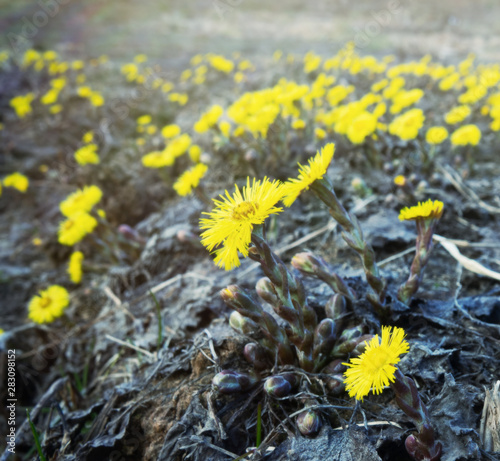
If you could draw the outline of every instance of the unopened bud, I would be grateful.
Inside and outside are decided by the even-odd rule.
[[[128,240],[136,242],[141,244],[145,244],[145,241],[143,237],[134,229],[128,225],[126,224],[121,224],[118,228],[118,232],[125,238]]]
[[[257,381],[256,375],[250,374],[245,374],[230,370],[224,370],[214,376],[212,382],[213,386],[221,393],[230,394],[245,391],[249,389],[255,385]]]
[[[335,322],[329,318],[324,318],[318,325],[315,330],[315,334],[314,343],[319,344],[325,341],[330,340],[335,340]]]
[[[243,354],[246,360],[253,365],[256,370],[262,370],[268,368],[270,364],[268,356],[264,348],[256,343],[249,343],[244,346]]]
[[[322,425],[321,418],[317,412],[313,410],[306,410],[298,415],[296,421],[297,426],[302,435],[307,436],[315,436],[320,430]]]
[[[267,378],[264,385],[264,389],[268,395],[278,398],[284,397],[290,394],[295,386],[297,381],[294,375],[290,373],[284,375],[278,375]]]
[[[238,311],[233,311],[230,316],[229,321],[230,326],[236,331],[241,334],[249,336],[259,331],[259,327],[256,322],[242,315]]]
[[[346,313],[347,309],[347,304],[346,299],[342,294],[336,293],[328,300],[325,306],[325,312],[327,317],[335,320],[339,319]]]
[[[256,290],[259,297],[266,302],[272,305],[279,303],[279,299],[274,285],[268,277],[263,277],[257,282],[256,286]]]
[[[324,380],[329,393],[336,396],[341,394],[345,392],[345,387],[344,376],[341,374],[335,374],[330,376]]]
[[[359,325],[351,328],[344,329],[338,341],[339,343],[347,341],[350,341],[360,337],[363,333],[363,326]]]

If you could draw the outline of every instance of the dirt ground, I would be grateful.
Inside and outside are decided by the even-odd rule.
[[[9,126],[9,134],[0,138],[0,177],[15,169],[29,174],[34,192],[23,196],[6,191],[0,199],[0,287],[2,379],[0,397],[6,399],[4,372],[7,348],[17,350],[17,456],[3,459],[37,459],[33,436],[25,417],[28,408],[50,460],[225,460],[229,459],[399,461],[410,460],[403,443],[415,426],[397,407],[390,392],[368,398],[360,407],[346,396],[325,393],[326,376],[302,373],[296,393],[275,401],[263,392],[262,381],[272,370],[263,370],[258,384],[246,393],[219,395],[212,386],[213,375],[224,369],[249,371],[241,352],[247,340],[228,326],[230,311],[220,298],[220,291],[232,283],[252,291],[263,273],[249,258],[234,272],[219,271],[198,241],[198,219],[207,206],[195,196],[180,198],[155,173],[140,166],[140,157],[127,149],[125,139],[134,135],[136,117],[155,108],[162,123],[194,120],[210,103],[234,100],[231,80],[214,81],[206,92],[200,91],[178,119],[150,97],[129,106],[130,116],[112,125],[101,170],[79,172],[65,161],[65,153],[82,131],[92,128],[93,118],[76,103],[66,119],[54,127],[10,123],[7,100],[26,85],[21,75],[7,72],[0,79],[0,116]],[[493,0],[444,2],[401,0],[299,2],[292,0],[270,3],[259,0],[123,1],[74,0],[58,6],[58,12],[29,38],[38,49],[54,49],[73,59],[108,55],[116,67],[143,52],[170,75],[178,76],[194,54],[240,52],[263,71],[250,86],[278,80],[269,68],[274,50],[302,55],[311,50],[327,58],[351,40],[360,54],[393,55],[403,62],[429,53],[446,64],[454,64],[474,52],[483,63],[500,62],[500,3]],[[436,244],[421,288],[408,310],[394,301],[397,287],[408,275],[415,239],[414,224],[398,222],[398,210],[420,197],[403,193],[392,181],[397,169],[374,170],[357,150],[344,141],[335,139],[337,153],[328,173],[345,208],[354,211],[381,264],[382,274],[387,280],[393,322],[406,330],[411,347],[400,367],[414,379],[428,408],[448,461],[500,459],[500,455],[485,449],[479,436],[485,393],[500,377],[500,286],[497,280],[465,270],[442,245]],[[498,137],[490,135],[475,153],[478,157],[473,174],[450,152],[430,171],[417,164],[404,170],[416,187],[421,181],[446,207],[437,234],[473,244],[459,248],[468,257],[495,271],[500,271],[500,164],[497,151]],[[144,238],[144,247],[133,247],[117,264],[99,255],[87,282],[74,290],[66,318],[48,326],[27,322],[27,301],[42,286],[66,281],[65,266],[70,250],[57,243],[56,227],[59,201],[77,186],[93,181],[104,190],[107,219],[114,227],[128,223]],[[348,248],[323,205],[306,195],[270,226],[269,242],[288,266],[295,253],[311,250],[325,258],[361,298],[342,326],[361,325],[367,333],[379,330],[381,322],[364,298],[367,289],[357,255]],[[204,187],[211,198],[258,169],[235,144],[211,151],[211,168]],[[29,1],[0,2],[0,47],[9,47],[42,7]],[[292,419],[308,399],[314,398],[324,424],[317,437],[302,437]],[[296,175],[296,163],[311,156],[311,146],[298,136],[286,138],[291,153],[288,165],[273,165],[272,176],[284,179]],[[333,292],[324,283],[304,278],[309,302],[319,313]],[[123,100],[130,92],[125,82],[102,76],[111,96]],[[386,160],[416,149],[412,144],[392,145],[384,153]],[[352,180],[362,176],[371,192],[363,198],[353,189]],[[261,411],[263,443],[255,454],[258,404]],[[0,410],[0,433],[7,433],[7,411]],[[40,173],[41,164],[52,167],[48,177]],[[42,237],[42,246],[31,245],[33,237]]]

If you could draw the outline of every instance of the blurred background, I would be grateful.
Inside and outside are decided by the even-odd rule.
[[[354,41],[359,54],[376,54],[393,53],[402,57],[415,56],[431,53],[437,58],[446,60],[464,56],[473,51],[484,61],[499,60],[500,54],[500,2],[493,0],[448,0],[437,2],[433,0],[317,0],[313,2],[286,0],[271,2],[263,0],[147,0],[139,2],[135,0],[23,0],[9,1],[1,0],[0,5],[1,47],[16,47],[29,40],[37,49],[53,49],[77,56],[97,56],[105,53],[113,59],[124,60],[137,53],[146,53],[149,57],[183,66],[192,54],[212,52],[228,55],[235,51],[241,51],[248,59],[260,55],[268,56],[277,48],[286,53],[303,54],[310,50],[326,56],[334,53],[348,41]]]

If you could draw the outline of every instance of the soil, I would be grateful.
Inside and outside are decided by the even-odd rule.
[[[398,408],[391,389],[357,404],[344,393],[333,396],[325,390],[327,376],[294,370],[301,377],[297,389],[287,397],[274,400],[263,391],[263,379],[279,370],[262,369],[257,384],[246,392],[224,395],[213,389],[212,378],[222,370],[251,371],[241,352],[248,340],[228,327],[229,310],[219,292],[232,283],[254,292],[256,283],[264,274],[257,264],[248,259],[233,271],[218,270],[198,240],[200,212],[210,209],[198,196],[177,197],[168,183],[139,163],[141,155],[126,142],[135,137],[135,118],[156,109],[159,127],[174,120],[187,126],[210,104],[234,100],[227,80],[212,81],[209,94],[194,92],[193,102],[178,115],[172,107],[160,107],[151,95],[129,102],[132,91],[123,78],[117,84],[118,64],[144,51],[174,75],[186,67],[192,54],[213,51],[228,55],[237,49],[265,70],[274,49],[300,54],[312,49],[326,56],[388,6],[383,2],[362,2],[355,13],[346,2],[316,2],[315,8],[293,0],[264,7],[261,1],[230,2],[222,14],[212,2],[173,2],[140,9],[131,0],[121,3],[118,15],[116,2],[71,2],[34,38],[37,47],[53,47],[82,58],[108,53],[114,66],[101,76],[106,97],[126,105],[127,117],[104,113],[112,122],[101,149],[103,161],[98,170],[79,169],[69,159],[83,132],[94,127],[96,117],[76,100],[57,126],[14,120],[7,102],[29,85],[24,75],[16,70],[0,72],[0,115],[8,129],[1,132],[0,176],[20,170],[32,181],[27,195],[5,187],[0,202],[0,297],[2,308],[0,347],[3,374],[8,349],[16,349],[17,450],[19,459],[36,459],[33,436],[24,414],[29,409],[49,460],[221,460],[234,459],[299,460],[410,460],[403,443],[416,427]],[[485,394],[500,377],[500,286],[497,280],[467,270],[436,241],[420,290],[408,308],[395,302],[398,286],[408,278],[416,235],[415,224],[398,221],[399,210],[431,195],[446,205],[437,233],[445,238],[469,242],[460,252],[494,271],[500,271],[500,165],[495,147],[498,139],[491,136],[477,147],[473,172],[455,152],[448,152],[429,170],[415,156],[419,146],[411,142],[389,145],[384,153],[385,168],[377,169],[367,163],[363,150],[337,138],[335,159],[328,172],[341,203],[356,215],[388,282],[390,318],[380,319],[366,300],[367,286],[357,255],[347,246],[325,207],[310,194],[303,194],[294,206],[268,222],[268,242],[288,266],[294,254],[307,250],[322,256],[359,296],[344,326],[362,325],[366,333],[377,333],[387,322],[405,329],[411,348],[399,368],[415,381],[443,448],[443,461],[500,459],[499,455],[486,448],[480,436]],[[494,19],[500,5],[493,1],[443,3],[431,11],[429,2],[403,2],[398,15],[361,52],[394,53],[401,59],[430,52],[452,64],[474,50],[485,63],[499,58],[500,29]],[[123,245],[113,259],[93,245],[92,269],[81,286],[71,286],[71,303],[64,317],[46,326],[27,321],[27,302],[39,289],[53,283],[69,286],[65,267],[70,251],[57,243],[58,203],[77,186],[96,183],[104,192],[103,205],[111,228],[129,224],[144,238],[144,246]],[[296,161],[303,163],[317,150],[298,135],[287,138],[288,163],[255,163],[244,161],[247,149],[235,143],[211,147],[209,172],[203,189],[212,198],[252,174],[283,179],[296,175]],[[302,437],[294,421],[306,398],[314,398],[323,428],[316,437]],[[309,304],[320,312],[333,292],[326,284],[304,277]],[[14,18],[31,17],[37,8],[22,2],[1,14],[7,34]],[[414,192],[406,192],[392,183],[396,173],[410,177]],[[271,70],[248,83],[256,88],[278,80]],[[362,197],[350,183],[361,176],[370,190]],[[262,442],[257,450],[257,411],[261,412]],[[1,401],[6,401],[5,375],[1,375]],[[0,418],[0,433],[7,433],[6,417]],[[186,166],[180,163],[173,172],[176,177]],[[42,239],[41,247],[31,244],[34,237]],[[48,173],[40,172],[40,165],[49,165]]]

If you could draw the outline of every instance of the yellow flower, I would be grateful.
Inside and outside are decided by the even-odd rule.
[[[213,105],[207,112],[206,111],[194,125],[194,130],[199,133],[203,133],[209,130],[211,127],[215,125],[224,112],[223,108],[219,105]]]
[[[41,246],[43,242],[39,237],[36,237],[32,239],[32,244],[35,246]]]
[[[399,175],[394,178],[394,184],[398,186],[404,186],[407,182],[407,181],[404,175]]]
[[[389,126],[389,132],[403,140],[408,140],[416,138],[420,129],[423,125],[425,118],[422,109],[412,109],[396,117]]]
[[[138,63],[142,63],[147,61],[148,58],[147,57],[145,54],[139,54],[134,57],[134,62]]]
[[[95,144],[88,144],[81,147],[76,151],[74,155],[76,160],[78,164],[82,165],[91,164],[100,164],[100,159],[96,151],[98,146]]]
[[[92,232],[97,225],[97,220],[92,216],[84,212],[78,212],[59,224],[58,239],[60,244],[71,246],[79,242],[88,234]]]
[[[94,135],[93,131],[88,131],[83,135],[82,140],[83,143],[88,144],[92,142],[93,140]]]
[[[178,125],[174,124],[170,124],[162,128],[161,133],[164,138],[169,139],[179,135],[181,131],[180,127]]]
[[[326,132],[324,129],[317,127],[316,127],[314,132],[316,137],[317,138],[321,140],[325,138],[326,136]]]
[[[329,143],[321,149],[321,152],[318,151],[315,157],[309,159],[309,166],[303,166],[299,164],[299,173],[298,178],[291,178],[283,185],[283,193],[284,197],[283,202],[285,206],[289,207],[293,203],[303,190],[307,190],[312,183],[319,179],[322,179],[326,172],[333,158],[335,145],[333,143]]]
[[[41,291],[31,299],[28,306],[29,314],[29,318],[36,323],[42,324],[45,323],[49,323],[63,315],[65,309],[69,303],[69,293],[64,287],[57,285],[52,285],[45,290]]]
[[[15,110],[16,114],[19,118],[23,118],[32,111],[31,103],[34,98],[34,93],[27,93],[26,95],[22,95],[14,97],[10,101],[10,106]]]
[[[60,211],[64,216],[69,217],[78,212],[90,212],[94,206],[102,199],[102,192],[100,188],[94,185],[90,186],[86,186],[82,189],[79,189],[75,192],[69,195],[64,201],[60,203]]]
[[[95,92],[94,90],[90,96],[90,100],[91,104],[95,107],[99,107],[103,105],[104,103],[104,99],[102,95],[98,92]]]
[[[208,168],[206,164],[199,163],[183,173],[176,181],[173,186],[174,190],[181,196],[185,196],[191,193],[193,189],[197,187],[201,179],[205,174]]]
[[[28,189],[29,183],[29,179],[24,175],[20,173],[16,172],[6,176],[3,180],[3,185],[6,187],[10,187],[14,188],[23,193]]]
[[[60,104],[56,104],[51,106],[50,106],[49,110],[51,114],[56,114],[61,112],[63,108],[64,107]]]
[[[137,124],[140,125],[146,125],[150,123],[151,123],[152,119],[151,115],[145,114],[147,115],[143,115],[137,118]]]
[[[461,145],[463,146],[468,145],[472,145],[474,146],[478,144],[481,138],[481,132],[477,126],[472,124],[464,125],[451,134],[451,141],[452,145]]]
[[[84,256],[81,251],[76,251],[71,254],[69,262],[67,271],[69,275],[72,282],[76,284],[80,284],[82,277],[82,263]]]
[[[53,88],[48,91],[41,97],[40,102],[45,105],[49,105],[54,104],[57,100],[59,95],[59,91],[57,88]]]
[[[453,108],[446,114],[444,118],[447,124],[456,124],[461,122],[467,117],[471,114],[471,110],[469,106],[461,105],[462,106],[457,106]]]
[[[223,120],[225,121],[219,122],[218,126],[222,134],[227,138],[229,138],[231,128],[231,124],[227,121]]]
[[[220,72],[228,73],[232,71],[234,67],[234,63],[231,61],[227,59],[222,56],[216,55],[209,57],[209,62],[211,66],[217,70],[222,71]]]
[[[146,131],[146,133],[152,135],[156,133],[157,131],[157,127],[153,125],[149,125],[151,126],[147,126]]]
[[[299,130],[304,129],[306,124],[305,124],[304,120],[300,119],[299,119],[292,121],[292,128],[296,130]]]
[[[226,189],[225,196],[221,195],[221,200],[213,199],[216,206],[214,210],[208,213],[202,213],[209,217],[200,219],[200,228],[205,230],[201,235],[201,242],[210,252],[221,245],[219,249],[215,250],[216,257],[214,262],[219,266],[229,270],[240,265],[238,251],[246,258],[254,226],[262,224],[269,215],[281,212],[282,208],[274,206],[283,198],[283,191],[282,184],[278,181],[271,181],[266,177],[262,181],[254,179],[250,184],[250,178],[247,178],[247,184],[242,193],[236,184],[235,191],[232,197]]]
[[[189,148],[188,153],[192,161],[196,163],[199,162],[202,150],[201,152],[201,150],[200,146],[196,145],[193,145]]]
[[[4,334],[4,331],[1,327],[0,330],[0,336]]]
[[[378,120],[376,116],[370,113],[365,111],[353,119],[348,128],[346,134],[350,141],[354,144],[360,144],[364,142],[367,136],[374,133],[377,127]]]
[[[92,94],[93,93],[91,88],[87,86],[79,86],[81,87],[77,87],[77,95],[83,98],[90,98]]]
[[[399,219],[400,221],[406,220],[429,219],[438,219],[442,216],[443,210],[443,202],[436,200],[434,202],[430,199],[425,202],[419,202],[417,206],[403,208],[400,212]]]
[[[441,126],[436,126],[428,129],[426,135],[426,139],[427,143],[434,145],[440,144],[445,140],[448,138],[448,132],[446,128]]]
[[[362,400],[371,390],[375,394],[380,394],[387,385],[395,380],[394,376],[396,369],[395,365],[400,362],[400,356],[409,351],[409,345],[405,339],[405,333],[403,329],[396,327],[382,326],[381,338],[377,335],[369,341],[363,354],[356,358],[351,359],[350,363],[343,363],[350,368],[344,373],[346,388],[350,397],[354,397],[358,400]]]

